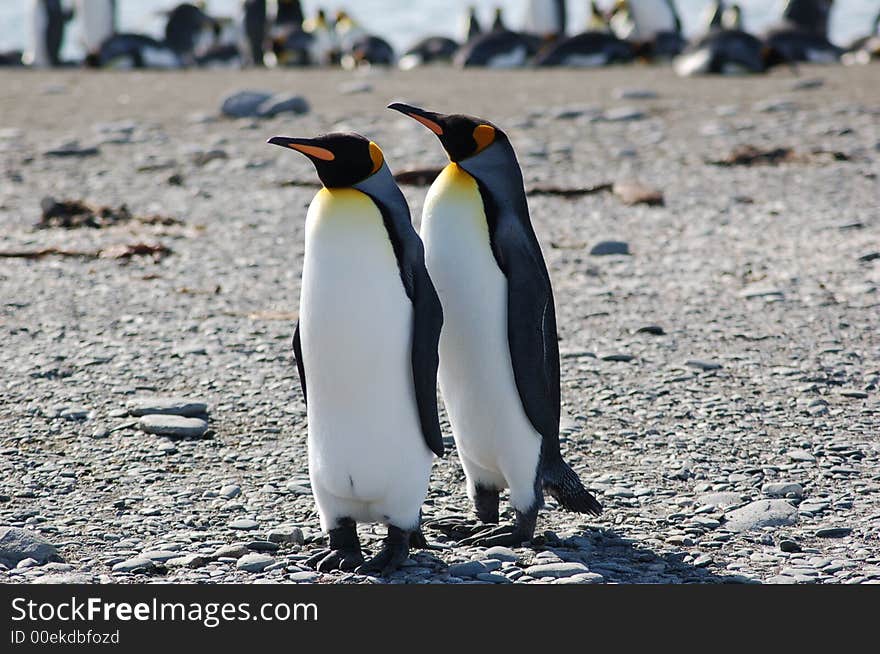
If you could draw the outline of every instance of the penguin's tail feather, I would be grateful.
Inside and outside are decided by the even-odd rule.
[[[543,471],[543,486],[549,493],[565,510],[580,513],[587,513],[599,516],[602,510],[602,506],[596,499],[584,486],[575,472],[560,458],[546,466]]]

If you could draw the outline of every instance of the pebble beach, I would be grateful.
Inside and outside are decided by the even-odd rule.
[[[762,77],[679,79],[667,65],[550,72],[428,69],[357,74],[340,71],[1,72],[0,105],[0,583],[880,583],[880,64],[862,66],[782,68]],[[306,414],[290,344],[299,302],[305,213],[318,182],[308,160],[265,144],[266,138],[353,130],[380,144],[393,173],[444,166],[444,153],[426,129],[384,108],[392,100],[484,117],[506,130],[520,158],[534,224],[554,286],[561,349],[563,455],[605,507],[600,518],[565,513],[548,497],[533,544],[518,549],[461,547],[438,532],[425,530],[436,549],[414,551],[402,569],[387,578],[310,571],[303,562],[324,543],[310,490],[306,454]],[[435,463],[423,517],[470,514],[464,480],[441,404],[447,455]],[[280,110],[238,119],[220,114],[223,99],[246,88],[278,94]],[[402,185],[417,224],[427,186]],[[376,552],[385,527],[360,525],[365,549]]]

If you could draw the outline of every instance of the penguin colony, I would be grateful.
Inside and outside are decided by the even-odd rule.
[[[499,127],[478,117],[434,112],[395,102],[389,108],[421,123],[437,137],[451,162],[431,187],[425,204],[420,237],[413,228],[409,209],[378,145],[355,133],[331,133],[312,138],[272,137],[268,143],[300,152],[312,161],[322,186],[307,211],[300,311],[292,342],[308,417],[309,474],[322,528],[329,536],[329,548],[312,556],[308,562],[321,572],[336,569],[385,574],[398,568],[413,547],[427,547],[419,510],[426,497],[433,457],[445,453],[436,404],[438,379],[479,526],[466,519],[448,519],[427,524],[465,544],[514,546],[532,541],[546,490],[565,510],[598,515],[602,507],[562,458],[559,439],[560,403],[559,355],[552,285],[530,218],[520,167],[510,141]],[[381,551],[366,561],[358,540],[357,523],[385,523],[388,532]],[[500,526],[500,493],[507,488],[515,520]]]
[[[866,30],[866,34],[844,48],[832,43],[827,36],[833,0],[779,0],[782,7],[779,21],[757,36],[744,30],[742,10],[733,2],[712,0],[707,8],[701,33],[689,42],[682,33],[682,21],[673,0],[588,0],[588,22],[569,35],[565,0],[524,0],[522,30],[511,29],[498,8],[490,25],[481,26],[473,6],[463,16],[459,41],[440,35],[424,37],[399,55],[385,39],[370,33],[343,9],[331,16],[322,9],[306,19],[299,0],[242,0],[237,17],[221,18],[207,14],[205,2],[180,4],[164,14],[165,28],[162,38],[117,31],[116,0],[28,0],[29,46],[25,52],[0,52],[0,65],[26,65],[36,67],[75,65],[60,58],[66,25],[75,15],[80,24],[80,44],[86,54],[82,63],[91,67],[176,69],[185,67],[308,66],[341,66],[347,69],[375,65],[409,69],[426,64],[451,63],[458,67],[490,67],[499,68],[560,66],[586,68],[640,61],[671,61],[678,75],[763,73],[774,66],[799,62],[862,64],[880,57],[880,14]]]

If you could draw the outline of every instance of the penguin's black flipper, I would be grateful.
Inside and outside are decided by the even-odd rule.
[[[492,236],[492,246],[496,260],[507,278],[508,292],[508,340],[515,381],[523,406],[531,424],[542,436],[542,455],[547,463],[559,458],[560,384],[559,356],[554,301],[548,273],[537,240],[525,213],[525,220],[517,225],[508,220],[496,220]],[[492,199],[483,191],[484,205],[491,225],[493,220],[488,214],[493,213]]]
[[[410,272],[413,278],[412,291],[407,290],[414,308],[412,351],[412,365],[417,403],[423,435],[428,446],[438,457],[443,456],[444,448],[439,422],[437,402],[437,372],[439,365],[438,345],[443,321],[441,303],[427,272],[422,255],[418,264]]]
[[[307,403],[306,379],[302,351],[300,336],[299,321],[297,321],[292,343],[302,390],[304,401]]]
[[[397,260],[404,289],[413,306],[414,315],[411,359],[415,392],[422,433],[428,447],[439,457],[443,457],[444,449],[437,404],[437,373],[439,366],[439,342],[443,321],[442,306],[425,264],[424,246],[412,227],[408,206],[402,192],[395,186],[396,196],[379,197],[371,195],[381,213]],[[369,194],[371,190],[361,185],[360,189]]]

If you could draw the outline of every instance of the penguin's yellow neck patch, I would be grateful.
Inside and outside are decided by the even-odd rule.
[[[431,188],[432,194],[458,194],[462,195],[467,194],[479,193],[476,181],[473,177],[458,164],[453,162],[447,165],[435,181]]]
[[[346,216],[351,217],[363,216],[365,212],[373,213],[378,211],[373,202],[365,193],[353,188],[329,188],[323,187],[314,197],[310,211],[314,208],[322,218]]]

